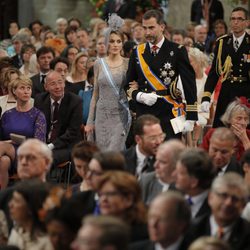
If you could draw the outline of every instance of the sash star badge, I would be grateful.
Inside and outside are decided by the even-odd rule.
[[[165,63],[163,67],[168,70],[172,68],[172,67],[171,63]]]

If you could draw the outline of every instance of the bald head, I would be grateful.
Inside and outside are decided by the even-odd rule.
[[[174,169],[175,171],[176,164],[180,154],[185,150],[185,145],[179,140],[175,139],[162,143],[159,147],[156,154],[156,161],[154,166],[155,168],[156,177],[162,181],[164,183],[170,184],[170,183],[174,182],[173,175]]]
[[[56,101],[60,100],[64,95],[64,91],[65,83],[60,73],[59,73],[55,71],[51,71],[47,74],[44,86],[46,91],[50,93],[51,98]]]

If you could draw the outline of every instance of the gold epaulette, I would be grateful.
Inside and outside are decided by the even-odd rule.
[[[207,97],[211,98],[211,94],[212,95],[210,92],[206,91],[203,93],[203,97]]]
[[[193,105],[186,105],[186,111],[189,112],[197,112],[197,102]]]
[[[217,38],[216,41],[217,41],[225,37],[229,36],[230,35],[227,34],[223,35]]]

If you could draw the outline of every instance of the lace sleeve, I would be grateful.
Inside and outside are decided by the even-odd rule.
[[[97,60],[94,65],[94,88],[93,93],[90,104],[89,114],[87,122],[87,125],[94,125],[95,119],[96,108],[96,104],[98,100],[99,96],[98,76],[99,72],[99,64]]]
[[[34,138],[36,138],[44,142],[46,142],[46,120],[44,115],[40,110],[37,114],[34,127]]]

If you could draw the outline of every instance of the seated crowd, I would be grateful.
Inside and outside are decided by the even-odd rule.
[[[91,249],[96,250],[201,250],[250,250],[250,142],[250,103],[248,97],[238,96],[228,105],[221,119],[224,127],[212,128],[213,116],[218,96],[219,88],[215,92],[209,117],[200,109],[201,99],[210,64],[208,53],[212,53],[212,37],[219,37],[227,32],[226,22],[218,21],[213,26],[225,24],[225,31],[220,34],[215,33],[201,51],[197,33],[202,29],[208,30],[202,25],[188,25],[186,31],[165,29],[164,36],[185,47],[196,78],[198,110],[198,121],[191,132],[183,133],[181,139],[169,138],[162,127],[160,119],[151,114],[136,116],[133,100],[124,93],[117,98],[112,91],[117,92],[117,85],[111,90],[104,84],[98,86],[97,81],[118,81],[123,88],[129,58],[134,46],[146,42],[142,23],[132,20],[126,20],[123,31],[109,31],[107,39],[107,24],[101,19],[96,19],[91,30],[85,29],[77,18],[70,19],[60,18],[56,22],[56,31],[38,21],[32,22],[29,27],[20,29],[11,39],[3,54],[0,53],[0,205],[0,249],[39,250]],[[102,121],[109,126],[95,134],[99,128],[89,120]],[[96,141],[104,134],[102,146]],[[121,130],[122,126],[130,121],[132,125]],[[69,183],[58,183],[65,178],[70,179]],[[124,123],[116,124],[116,116]],[[105,150],[105,143],[114,145]],[[137,83],[131,83],[134,89],[138,89]],[[124,143],[117,146],[112,140]],[[187,33],[192,28],[194,33]]]

